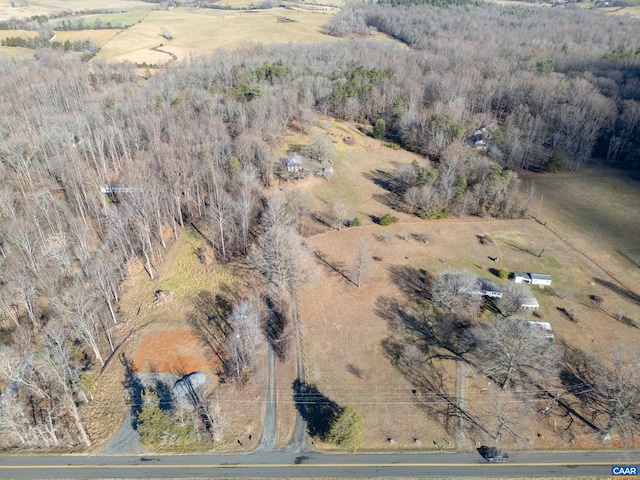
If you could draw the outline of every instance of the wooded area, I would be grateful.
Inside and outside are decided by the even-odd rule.
[[[89,66],[77,57],[47,48],[38,49],[33,62],[0,57],[0,248],[0,371],[4,393],[0,405],[0,445],[44,448],[92,444],[83,422],[82,407],[89,402],[90,386],[115,347],[110,332],[118,317],[119,286],[132,262],[142,262],[152,280],[168,243],[191,223],[207,226],[220,263],[249,256],[248,264],[263,275],[272,311],[283,313],[306,273],[296,221],[281,203],[264,193],[273,185],[280,161],[276,154],[282,134],[293,127],[306,131],[323,114],[377,126],[377,134],[431,158],[398,174],[405,203],[418,214],[434,218],[451,214],[516,216],[522,213],[514,200],[518,169],[578,169],[596,150],[611,166],[640,166],[640,25],[631,19],[564,10],[506,8],[490,5],[446,8],[351,5],[333,18],[326,29],[333,34],[365,33],[373,27],[411,46],[361,40],[310,46],[252,46],[168,65],[146,80],[139,77],[135,65],[95,61]],[[255,361],[246,343],[227,341],[232,357],[226,372],[244,382]],[[235,309],[228,327],[256,331],[256,320],[246,304]],[[481,128],[487,149],[463,148]]]

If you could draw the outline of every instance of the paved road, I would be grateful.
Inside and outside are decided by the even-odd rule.
[[[575,476],[610,476],[612,464],[639,464],[640,452],[610,453],[560,453],[512,454],[512,462],[503,464],[488,464],[476,454],[367,454],[347,455],[310,453],[280,452],[262,452],[240,455],[202,455],[133,457],[119,456],[20,456],[0,457],[0,478],[244,478],[263,478],[398,477],[472,477]]]

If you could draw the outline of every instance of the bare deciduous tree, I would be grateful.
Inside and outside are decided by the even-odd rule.
[[[371,265],[370,264],[370,249],[368,244],[364,239],[360,239],[356,248],[355,256],[354,275],[356,286],[359,287],[365,282],[366,282],[370,274]]]
[[[520,311],[525,300],[534,297],[529,286],[525,284],[517,284],[513,282],[506,282],[503,286],[503,292],[499,304],[503,315],[510,316],[515,314]]]
[[[478,293],[479,288],[477,276],[467,271],[461,271],[449,270],[440,273],[431,285],[431,298],[434,304],[446,310],[457,313],[472,312],[477,312],[481,304],[482,298]]]
[[[257,366],[258,351],[262,343],[263,336],[260,326],[259,312],[255,305],[247,301],[243,301],[234,308],[230,316],[229,321],[231,328],[226,340],[227,358],[225,369],[228,375],[241,385],[245,384],[252,376]]]
[[[624,435],[640,432],[640,348],[616,350],[600,363],[594,361],[596,373],[593,377],[595,384],[595,396],[599,400],[597,409],[607,417],[606,425],[601,429],[601,435],[607,439],[613,429],[619,428]]]
[[[542,378],[555,378],[559,367],[559,356],[555,347],[544,334],[543,330],[523,320],[510,318],[494,318],[487,323],[471,328],[471,338],[475,346],[472,353],[477,359],[478,367],[483,374],[496,380],[505,390],[514,380],[526,383]]]

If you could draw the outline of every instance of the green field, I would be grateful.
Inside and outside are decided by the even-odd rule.
[[[52,20],[50,23],[54,29],[59,28],[65,20],[76,26],[79,22],[83,22],[88,27],[93,28],[98,20],[104,25],[110,24],[115,27],[128,27],[141,21],[147,16],[148,12],[142,11],[130,11],[124,12],[107,14],[85,15],[81,15]]]
[[[155,5],[146,2],[135,0],[45,0],[13,1],[14,5],[20,4],[20,6],[11,6],[11,0],[0,0],[0,20],[7,20],[13,17],[19,18],[30,17],[36,15],[46,15],[59,14],[62,12],[66,12],[70,13],[82,11],[103,9],[110,10],[123,10],[127,11],[142,10],[148,10]]]

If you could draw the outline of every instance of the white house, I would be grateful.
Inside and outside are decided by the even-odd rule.
[[[532,311],[538,310],[539,306],[539,304],[536,298],[530,297],[532,298],[525,298],[521,304],[521,308],[527,310],[534,310]]]
[[[540,285],[547,286],[551,285],[551,281],[552,281],[551,275],[546,274],[530,273],[529,272],[530,282],[533,285]]]
[[[494,284],[491,280],[482,277],[478,277],[478,290],[473,292],[475,294],[489,297],[494,298],[502,298],[502,285]]]
[[[303,167],[302,164],[302,159],[299,155],[294,153],[287,158],[287,170],[289,173],[293,173],[301,171]]]
[[[528,274],[520,272],[514,272],[513,275],[513,279],[515,283],[529,283],[532,281],[531,280]]]
[[[550,286],[552,280],[551,275],[546,274],[530,273],[514,272],[513,279],[515,283],[525,283],[535,285]]]

